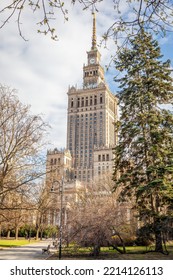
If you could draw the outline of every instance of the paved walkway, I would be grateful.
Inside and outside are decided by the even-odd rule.
[[[39,242],[31,243],[30,244],[19,247],[11,248],[0,248],[0,260],[38,260],[45,259],[49,256],[48,255],[47,253],[42,254],[42,248],[46,248],[49,244],[51,245],[50,249],[50,253],[56,252],[52,245],[52,239],[48,239]]]

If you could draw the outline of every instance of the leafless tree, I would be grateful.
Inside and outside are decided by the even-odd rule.
[[[0,213],[3,217],[3,211],[18,209],[17,205],[10,204],[11,197],[18,196],[23,197],[27,200],[28,191],[34,181],[42,177],[45,173],[45,161],[43,155],[43,149],[45,142],[43,138],[46,132],[47,126],[43,121],[40,116],[31,115],[29,111],[29,106],[23,105],[17,97],[15,90],[9,88],[9,87],[0,85]],[[20,199],[19,201],[19,206],[21,210]]]
[[[6,196],[6,205],[5,203],[6,208],[3,208],[3,211],[1,211],[0,220],[1,227],[7,231],[7,237],[10,237],[10,233],[12,229],[15,233],[15,239],[19,239],[18,238],[19,229],[26,224],[27,224],[30,219],[31,215],[32,210],[33,212],[33,207],[30,203],[30,202],[26,200],[26,197],[22,195],[15,192],[11,192],[13,193],[8,194],[8,200]]]
[[[127,211],[129,211],[130,206],[125,204],[120,205],[117,201],[117,194],[112,192],[113,183],[110,176],[105,176],[105,178],[102,177],[102,180],[94,183],[94,187],[78,195],[78,201],[75,203],[71,203],[69,207],[69,214],[67,231],[68,241],[74,241],[79,245],[91,247],[93,250],[93,255],[96,256],[99,254],[101,246],[111,246],[122,253],[125,253],[125,242],[128,238],[131,239],[132,234],[134,238],[134,221],[131,217],[127,217]],[[123,250],[118,249],[118,244],[121,244],[123,246]]]
[[[40,233],[42,238],[42,233],[44,229],[48,226],[48,218],[50,214],[50,210],[51,212],[53,206],[55,210],[55,207],[54,202],[55,198],[50,192],[50,187],[45,184],[43,180],[39,185],[35,185],[35,186],[32,190],[32,194],[33,200],[32,198],[32,203],[34,207],[35,220],[36,232],[36,239],[40,238],[39,237],[39,235]],[[50,224],[49,224],[49,225],[54,226]]]

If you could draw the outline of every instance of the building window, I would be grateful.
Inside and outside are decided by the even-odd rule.
[[[103,102],[103,98],[101,94],[100,96],[100,104],[104,103]]]
[[[101,155],[98,155],[98,160],[100,163],[101,159]]]
[[[97,105],[97,96],[94,96],[94,105]]]
[[[109,154],[106,155],[106,160],[109,161]]]

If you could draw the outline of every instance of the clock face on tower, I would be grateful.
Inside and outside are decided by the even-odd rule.
[[[91,58],[90,61],[91,64],[95,63],[95,58]]]

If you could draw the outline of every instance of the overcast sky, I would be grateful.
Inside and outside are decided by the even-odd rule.
[[[52,129],[50,130],[49,141],[51,144],[48,148],[62,148],[66,146],[67,103],[67,95],[68,87],[77,84],[78,88],[82,87],[83,63],[87,63],[87,56],[86,52],[90,50],[91,46],[92,28],[92,18],[91,11],[82,11],[82,6],[73,6],[75,8],[69,7],[69,21],[64,23],[63,16],[59,14],[56,26],[59,40],[55,42],[48,37],[37,34],[33,16],[26,11],[22,26],[23,35],[29,40],[26,42],[19,36],[16,24],[11,22],[0,31],[0,83],[11,86],[13,88],[17,89],[19,98],[23,103],[31,105],[31,109],[34,114],[42,114],[43,119],[51,125]],[[102,35],[113,22],[112,0],[107,0],[98,5],[99,11],[97,14],[97,42],[99,43]],[[108,49],[100,48],[102,56],[102,65],[109,63],[111,52],[114,53],[116,49],[112,42],[109,42]],[[166,60],[171,55],[168,49],[172,49],[172,41],[170,41],[168,36],[160,41],[162,49]],[[116,86],[113,81],[113,76],[112,67],[106,75],[107,79],[112,91],[116,92]],[[124,10],[128,8],[124,6]]]

